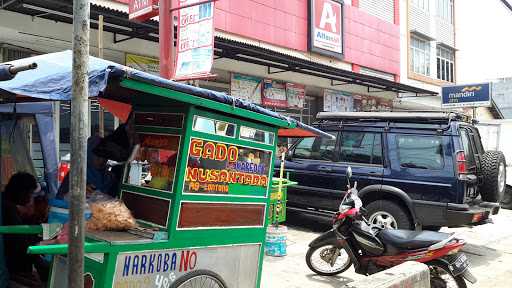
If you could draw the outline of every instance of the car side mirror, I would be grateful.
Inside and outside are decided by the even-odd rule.
[[[293,155],[292,151],[288,150],[285,154],[285,160],[292,160],[292,155]]]

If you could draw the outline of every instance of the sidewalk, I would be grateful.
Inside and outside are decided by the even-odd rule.
[[[338,276],[326,277],[317,275],[310,271],[306,265],[305,258],[309,242],[322,232],[329,230],[329,221],[313,219],[300,215],[292,215],[293,223],[289,227],[287,257],[275,257],[265,256],[263,267],[261,288],[301,288],[305,287],[320,288],[338,288],[352,281],[366,277],[355,273],[353,267]],[[441,232],[456,232],[457,236],[468,241],[464,251],[471,260],[473,273],[479,281],[474,285],[468,283],[468,287],[491,288],[512,287],[510,276],[512,272],[512,211],[502,209],[498,215],[493,217],[495,224],[488,224],[471,228],[457,228],[451,229],[443,228]]]

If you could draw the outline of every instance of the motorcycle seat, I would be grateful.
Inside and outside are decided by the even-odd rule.
[[[380,231],[376,236],[382,241],[385,246],[389,245],[393,247],[398,250],[413,250],[425,248],[449,238],[451,234],[439,232],[425,231],[402,230],[387,229]]]

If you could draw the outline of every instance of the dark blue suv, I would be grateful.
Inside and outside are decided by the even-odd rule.
[[[454,226],[485,223],[491,214],[498,214],[499,202],[505,190],[505,159],[502,153],[497,151],[484,151],[478,131],[464,116],[455,113],[427,112],[348,112],[344,113],[319,113],[316,127],[333,135],[335,139],[323,138],[304,138],[294,143],[289,149],[285,167],[291,180],[299,182],[297,186],[290,187],[288,191],[288,209],[320,214],[336,212],[346,186],[345,173],[348,166],[352,166],[353,180],[357,182],[361,197],[368,212],[368,219],[373,226],[407,229],[438,229],[443,226]]]

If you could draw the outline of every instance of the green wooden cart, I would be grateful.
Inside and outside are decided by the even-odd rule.
[[[127,231],[88,231],[86,235],[84,276],[87,287],[259,287],[266,228],[269,222],[268,216],[278,129],[299,129],[303,135],[315,136],[323,133],[312,128],[259,107],[226,95],[150,77],[146,78],[123,71],[112,75],[124,75],[109,78],[108,85],[100,96],[131,104],[139,144],[125,168],[125,174],[119,195],[136,219],[140,228]],[[49,287],[67,287],[67,244],[30,247],[28,253],[54,255]],[[9,233],[42,233],[42,227],[1,227],[0,232]]]

